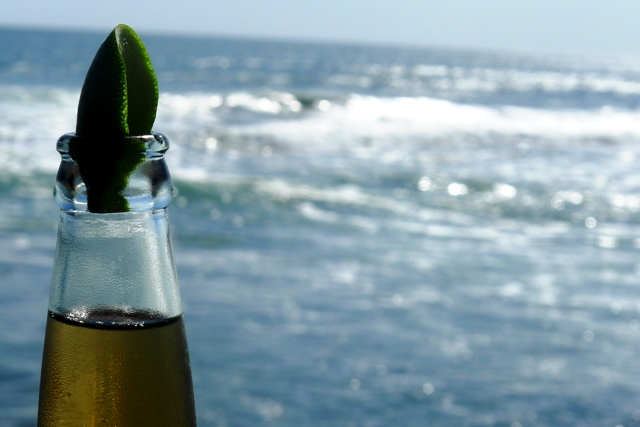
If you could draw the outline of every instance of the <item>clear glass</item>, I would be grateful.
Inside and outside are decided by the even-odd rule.
[[[55,198],[61,209],[61,213],[49,305],[41,381],[38,426],[195,426],[195,414],[190,366],[166,208],[172,198],[172,184],[163,156],[169,143],[161,134],[139,137],[147,141],[147,156],[132,175],[124,193],[133,212],[99,214],[86,211],[86,195],[77,164],[70,158],[67,148],[70,134],[62,137],[58,144],[62,159],[55,187]]]

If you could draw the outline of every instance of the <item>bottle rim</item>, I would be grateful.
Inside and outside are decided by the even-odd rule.
[[[169,148],[169,140],[163,133],[153,132],[148,135],[121,137],[108,137],[99,135],[95,137],[80,137],[73,133],[67,133],[58,139],[56,147],[61,156],[61,160],[54,187],[54,198],[61,210],[89,211],[89,187],[87,183],[87,176],[95,178],[97,173],[106,176],[104,183],[110,180],[113,167],[104,174],[104,165],[127,163],[132,169],[116,189],[112,197],[118,197],[121,212],[157,210],[168,206],[173,196],[173,184],[163,155]],[[79,165],[78,160],[82,160],[84,166]]]
[[[146,153],[147,157],[153,157],[164,154],[169,148],[169,140],[165,135],[159,132],[152,132],[151,134],[145,135],[119,137],[120,140],[129,141],[132,145],[145,147],[140,152]],[[94,143],[103,144],[113,137],[96,136],[79,136],[73,132],[62,135],[58,140],[55,149],[62,155],[69,155],[69,151],[71,142],[85,140],[89,143]],[[108,146],[104,146],[105,150],[108,150]]]

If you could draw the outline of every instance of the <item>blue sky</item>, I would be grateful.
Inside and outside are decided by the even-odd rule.
[[[0,25],[88,29],[107,31],[118,23],[127,23],[139,32],[166,32],[250,37],[416,45],[519,51],[583,53],[640,54],[640,1],[634,0],[299,0],[117,0],[104,1],[84,0],[3,0],[0,15]]]

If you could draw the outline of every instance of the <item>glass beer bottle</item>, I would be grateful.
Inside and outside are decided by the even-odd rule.
[[[164,157],[169,141],[160,133],[146,136],[129,138],[146,148],[143,158],[129,178],[122,194],[128,204],[129,212],[96,213],[88,212],[86,187],[77,164],[69,154],[70,143],[77,136],[68,133],[59,139],[57,148],[63,158],[56,179],[54,194],[61,211],[45,339],[37,426],[119,427],[134,426],[195,426],[195,412],[190,368],[177,279],[172,252],[167,212],[173,188]]]

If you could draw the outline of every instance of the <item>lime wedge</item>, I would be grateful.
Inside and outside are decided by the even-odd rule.
[[[128,203],[122,192],[126,187],[129,177],[144,158],[145,146],[134,138],[126,137],[150,134],[156,115],[158,100],[158,89],[157,80],[147,51],[140,38],[131,27],[120,24],[109,35],[100,47],[87,73],[80,97],[76,128],[76,137],[70,142],[69,153],[80,169],[80,173],[86,185],[89,211],[99,213],[129,211]]]
[[[158,101],[158,83],[148,53],[140,38],[130,26],[119,24],[109,35],[100,47],[89,69],[81,92],[76,130],[77,136],[112,135],[144,135],[150,133],[155,119]]]

